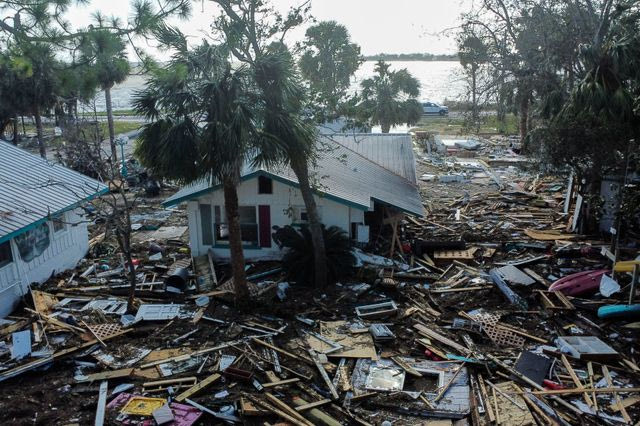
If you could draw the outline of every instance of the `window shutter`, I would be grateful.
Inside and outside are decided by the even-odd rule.
[[[271,228],[270,205],[258,205],[259,215],[259,235],[260,247],[270,248],[272,246],[271,233]]]

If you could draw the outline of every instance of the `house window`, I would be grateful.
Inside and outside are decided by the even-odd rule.
[[[307,224],[309,221],[309,217],[307,212],[306,207],[298,206],[300,207],[294,207],[293,210],[293,223],[296,224]],[[319,218],[321,218],[321,207],[317,207],[317,210]]]
[[[211,206],[206,204],[199,204],[200,217],[202,234],[202,245],[213,245],[212,216]]]
[[[8,265],[13,261],[11,249],[10,245],[10,241],[7,241],[3,243],[0,243],[0,268],[1,268]]]
[[[52,220],[53,226],[53,230],[54,234],[65,231],[66,225],[64,219],[65,218],[64,213],[58,216],[53,218]]]
[[[258,246],[258,229],[256,207],[254,206],[240,206],[238,210],[239,219],[241,231],[242,244]],[[229,240],[229,231],[228,224],[217,220],[215,228],[215,235],[216,243],[224,244],[228,244]],[[216,218],[218,218],[218,212],[216,212]]]
[[[272,179],[264,176],[259,176],[258,179],[258,193],[261,194],[272,194],[273,192],[273,183]]]

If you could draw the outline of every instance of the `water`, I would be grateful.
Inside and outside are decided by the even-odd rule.
[[[446,100],[461,100],[465,90],[465,84],[462,78],[462,67],[458,62],[448,61],[400,61],[396,62],[390,62],[392,71],[405,68],[421,82],[421,94],[419,100],[424,101],[430,101],[443,104]],[[145,76],[134,75],[129,77],[126,81],[111,88],[113,110],[123,110],[132,108],[132,102],[135,91],[144,88]],[[366,61],[361,66],[354,77],[353,88],[358,89],[361,81],[373,75],[374,71],[375,61]],[[104,93],[100,92],[95,99],[95,106],[98,111],[106,111]]]

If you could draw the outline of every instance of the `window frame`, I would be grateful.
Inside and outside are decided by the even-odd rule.
[[[215,214],[214,212],[213,235],[214,242],[213,246],[219,248],[229,248],[229,242],[228,235],[225,240],[218,238],[218,227],[221,225],[226,225],[228,231],[228,224],[226,220],[226,212],[223,205],[214,205],[214,211],[219,208],[221,222],[215,222]],[[256,241],[242,241],[243,248],[259,248],[259,220],[258,205],[238,205],[239,214],[241,208],[253,208],[254,214],[254,222],[243,222],[240,218],[240,213],[239,215],[240,225],[254,225],[256,228]]]
[[[52,217],[51,221],[52,227],[51,225],[53,235],[58,236],[62,234],[67,231],[68,227],[67,226],[66,220],[66,216],[65,212],[59,214]],[[60,228],[56,229],[57,225],[55,224],[59,224]]]

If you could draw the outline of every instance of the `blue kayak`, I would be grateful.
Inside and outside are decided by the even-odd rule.
[[[635,304],[631,305],[607,305],[603,306],[598,309],[598,317],[602,319],[615,319],[630,320],[640,318],[640,304]]]

